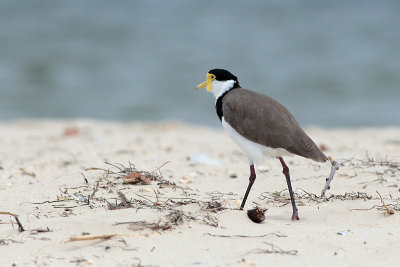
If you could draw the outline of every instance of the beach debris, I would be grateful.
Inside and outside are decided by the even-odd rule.
[[[126,184],[135,184],[137,183],[148,184],[146,185],[151,184],[151,177],[143,175],[139,172],[138,171],[135,171],[131,172],[124,177],[123,178],[123,183]]]
[[[106,240],[113,237],[120,236],[138,236],[138,234],[132,233],[112,233],[110,234],[92,235],[91,235],[71,236],[66,242],[84,241],[102,239]]]
[[[77,136],[80,132],[80,129],[76,127],[68,127],[66,128],[65,128],[62,134],[62,136],[67,137]]]
[[[192,182],[189,178],[185,177],[184,177],[178,182],[185,184],[192,183]]]
[[[94,264],[94,261],[90,259],[86,259],[82,257],[74,257],[73,260],[68,261],[71,263],[73,263],[77,265],[81,265],[83,264],[89,266]]]
[[[125,176],[124,178],[123,176],[123,183],[126,184],[135,184],[137,183],[148,184],[146,185],[151,184],[151,177],[143,175],[139,172],[137,171],[133,171]]]
[[[88,168],[84,171],[100,171],[100,175],[96,174],[88,176],[83,175],[84,179],[82,180],[80,185],[76,185],[72,187],[63,187],[59,190],[61,194],[56,196],[55,200],[48,200],[41,202],[27,202],[36,205],[50,205],[54,208],[60,208],[64,210],[59,216],[66,217],[72,215],[73,208],[86,206],[91,209],[100,208],[105,208],[110,210],[131,208],[138,209],[152,209],[157,210],[167,215],[156,222],[152,221],[144,223],[130,222],[137,226],[129,226],[138,230],[142,228],[157,231],[174,230],[179,224],[186,223],[195,222],[207,225],[213,227],[218,227],[218,217],[213,214],[226,209],[225,205],[235,200],[238,197],[231,192],[227,193],[217,191],[202,193],[187,186],[179,186],[165,179],[161,173],[160,168],[169,162],[167,161],[159,167],[150,172],[138,169],[130,161],[128,165],[106,163],[111,168]],[[157,181],[158,189],[155,185],[132,190],[124,181],[125,177],[135,179],[147,177],[153,181]],[[71,238],[71,241],[76,241],[96,239],[108,239],[116,234],[107,234],[96,236]],[[190,209],[182,208],[183,206],[194,204]],[[199,170],[192,175],[203,175]],[[135,184],[143,184],[142,180]]]
[[[146,229],[148,229],[154,231],[162,231],[171,230],[172,228],[172,224],[168,222],[162,222],[160,219],[158,222],[152,223],[145,221],[143,221],[133,222],[129,224],[128,229],[134,231],[140,231]]]
[[[117,191],[117,193],[119,197],[120,198],[122,203],[125,208],[129,208],[133,206],[132,205],[131,203],[121,191]]]
[[[215,201],[209,201],[211,202],[206,202],[205,205],[203,205],[201,209],[205,211],[210,211],[216,213],[219,211],[221,211],[227,209],[223,207],[221,202]]]
[[[217,160],[213,159],[207,155],[206,154],[198,153],[194,153],[196,154],[192,154],[189,158],[191,164],[200,164],[217,165],[221,165],[221,163]]]
[[[255,262],[247,260],[243,258],[242,261],[243,264],[247,266],[257,266],[257,264]]]
[[[6,215],[13,216],[15,219],[17,223],[18,227],[18,231],[21,232],[25,231],[25,230],[22,225],[18,218],[18,215],[10,212],[1,212],[0,210],[0,215]]]
[[[394,211],[387,206],[384,201],[382,197],[378,191],[375,192],[378,194],[381,201],[382,205],[385,209],[386,211],[385,210],[385,215],[393,215],[394,213]]]
[[[171,162],[169,161],[164,162],[162,165],[161,165],[149,173],[151,173],[152,174],[156,172],[157,171],[158,171],[167,164]]]
[[[165,215],[163,218],[159,218],[156,222],[141,221],[121,222],[117,222],[113,225],[129,224],[128,229],[135,231],[141,231],[147,229],[154,231],[159,231],[172,230],[176,226],[181,224],[185,222],[185,220],[194,221],[199,221],[211,226],[216,227],[218,226],[218,222],[217,218],[209,215],[203,216],[193,216],[183,211],[175,209],[172,209],[169,214]]]
[[[230,172],[229,175],[230,178],[237,178],[238,177],[237,173],[233,172]]]
[[[329,201],[333,199],[342,200],[342,201],[349,200],[357,200],[359,199],[364,201],[373,199],[374,197],[364,192],[346,192],[343,194],[332,194],[327,197],[322,197],[312,193],[310,193],[299,187],[294,194],[295,198],[299,201],[299,205],[305,205],[302,201],[310,201],[318,203],[321,203]],[[281,191],[267,192],[263,192],[259,198],[261,200],[267,200],[267,203],[273,203],[282,205],[286,205],[290,203],[290,197],[287,189]]]
[[[38,228],[39,229],[34,229],[30,230],[30,234],[33,235],[39,234],[42,233],[54,232],[47,227],[46,229]]]
[[[267,209],[261,209],[261,208],[257,206],[256,208],[247,211],[248,218],[249,217],[253,222],[257,223],[260,223],[265,220],[265,213]]]
[[[259,238],[266,237],[272,235],[273,235],[276,237],[287,237],[287,235],[285,235],[279,232],[271,232],[266,234],[254,236],[255,235],[224,235],[208,233],[204,233],[204,235],[206,235],[214,237],[230,238],[234,237],[243,238]]]
[[[125,179],[124,183],[126,180],[130,179],[134,179],[138,181],[136,182],[140,182],[141,175],[142,176],[140,172],[134,171],[132,172],[131,172],[124,177],[124,181]]]
[[[265,249],[255,249],[248,252],[246,253],[249,254],[255,253],[260,254],[275,254],[290,255],[294,256],[297,255],[298,251],[296,250],[284,250],[279,247],[275,245],[264,241],[263,243],[267,245],[269,247]]]
[[[98,168],[90,168],[85,170],[101,170],[106,171],[106,175],[116,176],[114,178],[122,178],[124,184],[147,184],[145,185],[151,184],[151,181],[157,181],[161,183],[170,183],[162,178],[161,172],[160,174],[155,173],[160,170],[163,166],[170,162],[166,161],[165,163],[150,172],[146,171],[141,171],[136,169],[134,164],[130,163],[127,167],[119,163],[113,164],[106,162],[106,164],[111,166],[117,169],[117,171],[106,170]]]
[[[100,187],[100,185],[99,181],[96,181],[92,192],[88,197],[88,202],[90,199],[94,199],[95,195],[98,191]]]
[[[157,181],[162,184],[167,183],[165,184],[170,184],[170,182],[166,180],[162,177],[161,173],[155,173],[170,161],[167,161],[157,168],[150,172],[137,170],[135,167],[135,165],[129,162],[128,166],[125,166],[119,163],[114,164],[107,162],[104,164],[110,165],[117,170],[106,169],[100,168],[91,167],[93,168],[86,168],[85,171],[97,170],[104,171],[104,176],[110,176],[116,179],[122,179],[124,184],[143,184],[147,185],[151,184],[151,181]]]
[[[77,197],[76,201],[79,203],[87,204],[88,203],[88,199],[85,197]]]
[[[26,170],[23,168],[19,168],[19,171],[20,169],[22,175],[28,175],[26,176],[36,177],[36,174],[34,172],[30,172]]]
[[[354,159],[354,158],[343,160],[339,165],[350,168],[355,171],[359,168],[359,172],[355,172],[355,176],[362,173],[366,173],[371,174],[378,177],[371,181],[366,181],[358,183],[364,185],[363,189],[372,183],[379,183],[381,184],[389,181],[394,177],[400,175],[400,162],[390,160],[386,158],[375,159],[369,156],[367,151],[366,153],[366,159]]]
[[[11,243],[18,243],[22,244],[24,242],[14,240],[12,239],[0,239],[0,246],[5,245],[3,246],[8,245]]]
[[[117,194],[121,201],[119,204],[113,204],[109,202],[106,200],[108,207],[109,210],[114,210],[128,208],[132,208],[133,206],[130,200],[128,200],[124,194],[120,191],[117,191]]]
[[[149,188],[146,187],[139,190],[142,192],[151,192],[153,191]]]
[[[384,202],[383,199],[376,197],[364,192],[346,192],[343,194],[332,194],[327,197],[322,197],[312,193],[307,192],[303,189],[299,188],[295,194],[295,198],[298,199],[300,204],[304,205],[303,201],[322,203],[336,199],[336,200],[347,201],[361,200],[365,201],[381,199],[381,205],[374,205],[369,208],[358,208],[350,209],[350,211],[367,211],[375,208],[379,210],[385,210],[384,215],[390,215],[394,214],[394,211],[400,211],[400,198],[393,198],[391,195],[390,201],[393,202],[389,204]],[[259,198],[261,200],[266,200],[268,204],[271,203],[277,205],[283,206],[289,204],[290,202],[289,194],[286,188],[285,190],[272,192],[263,192]]]
[[[347,235],[348,233],[348,231],[347,231],[341,230],[343,231],[338,231],[337,234],[340,235]]]

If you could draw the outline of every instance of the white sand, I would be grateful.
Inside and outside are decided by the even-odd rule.
[[[23,121],[0,124],[0,212],[11,212],[17,214],[26,231],[20,233],[12,216],[0,215],[0,266],[30,266],[34,265],[45,266],[79,265],[108,266],[152,265],[167,266],[219,266],[232,265],[287,266],[398,266],[400,258],[400,191],[400,128],[338,129],[307,128],[306,130],[317,144],[328,146],[326,154],[343,163],[326,196],[360,192],[369,194],[373,199],[336,199],[313,201],[303,191],[319,195],[330,169],[329,164],[318,164],[300,157],[287,158],[294,189],[304,199],[297,199],[300,221],[291,221],[291,207],[287,198],[287,191],[281,192],[285,197],[271,199],[272,192],[286,190],[286,183],[278,160],[272,158],[261,168],[246,205],[246,210],[258,205],[268,209],[264,223],[256,224],[249,220],[245,211],[236,211],[247,186],[249,172],[246,157],[222,130],[201,127],[172,122],[160,123],[120,124],[105,122],[79,120],[75,121]],[[104,162],[127,164],[131,161],[139,170],[152,171],[167,161],[171,161],[160,169],[164,179],[176,183],[177,187],[160,187],[155,180],[151,185],[123,185],[122,180],[103,175],[101,170],[84,170],[93,167],[116,170]],[[183,222],[169,230],[138,229],[138,225],[114,223],[143,221],[161,225],[167,222],[172,209],[184,211]],[[123,235],[106,240],[66,242],[71,236],[80,236],[83,232],[92,235],[119,233]],[[118,189],[130,200],[134,208],[108,210],[106,200],[114,204],[122,202],[117,194]],[[216,213],[204,210],[211,199],[221,204],[225,209]],[[378,191],[394,214],[387,216],[376,191]],[[93,191],[98,180],[100,187],[88,206],[83,202]],[[51,232],[35,233],[48,228]],[[198,220],[189,220],[190,215]],[[217,222],[217,227],[210,225]]]

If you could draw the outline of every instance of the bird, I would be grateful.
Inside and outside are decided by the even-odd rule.
[[[329,160],[327,156],[323,153],[309,136],[304,131],[289,110],[273,98],[241,87],[237,77],[230,72],[224,69],[211,69],[206,76],[206,81],[197,86],[195,89],[199,89],[206,88],[207,92],[212,92],[215,97],[215,107],[217,115],[223,127],[228,134],[239,146],[246,154],[249,163],[250,171],[249,182],[239,210],[243,210],[250,191],[256,179],[256,173],[254,165],[264,163],[266,157],[277,158],[281,163],[286,180],[291,201],[293,213],[291,219],[294,220],[299,220],[298,211],[295,200],[290,178],[289,169],[283,158],[284,156],[297,155],[310,159],[317,162],[325,162]],[[338,164],[332,160],[332,171],[323,190],[321,195],[324,195],[335,172],[338,168]]]

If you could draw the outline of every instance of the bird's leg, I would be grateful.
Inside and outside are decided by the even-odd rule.
[[[283,169],[283,174],[285,175],[287,183],[290,196],[291,200],[292,207],[293,209],[292,220],[296,220],[295,219],[299,220],[298,211],[295,201],[290,179],[289,170],[288,166],[285,163],[282,157],[279,157],[279,159],[282,165]]]
[[[324,197],[325,195],[326,190],[329,190],[330,188],[330,184],[333,179],[334,176],[336,171],[339,170],[339,165],[336,161],[332,161],[331,164],[331,172],[329,176],[326,180],[326,183],[321,193],[321,197]]]
[[[245,194],[243,200],[241,204],[240,210],[243,210],[245,203],[247,199],[249,193],[254,182],[256,178],[256,175],[253,163],[251,166],[250,164],[250,172],[249,183]]]

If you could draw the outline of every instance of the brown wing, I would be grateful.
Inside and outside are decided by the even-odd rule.
[[[321,162],[327,161],[327,157],[323,154],[311,139],[301,128],[293,116],[285,107],[275,100],[267,96],[246,89],[238,88],[229,92],[224,96],[222,106],[223,114],[225,121],[231,125],[239,133],[249,139],[263,145],[274,148],[283,148],[292,153]]]

